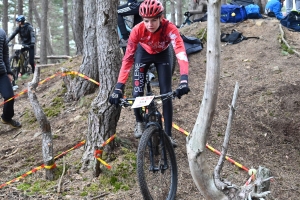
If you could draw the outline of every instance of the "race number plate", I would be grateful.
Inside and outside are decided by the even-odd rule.
[[[15,44],[13,47],[14,50],[20,50],[22,47],[22,45],[20,44]]]
[[[153,96],[144,96],[142,97],[136,97],[136,98],[131,108],[138,108],[149,105],[153,99],[155,97]]]

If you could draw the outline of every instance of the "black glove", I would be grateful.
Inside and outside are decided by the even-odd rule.
[[[115,105],[117,107],[119,106],[120,100],[123,96],[122,91],[118,89],[115,89],[113,93],[112,94],[109,99],[109,103]]]
[[[182,95],[188,94],[188,93],[190,90],[188,86],[188,83],[186,82],[182,82],[184,83],[180,83],[180,84],[176,90],[176,96],[180,99]]]
[[[33,48],[35,44],[31,43],[33,44],[30,44],[30,48]]]

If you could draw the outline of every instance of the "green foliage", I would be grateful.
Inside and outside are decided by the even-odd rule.
[[[197,33],[196,37],[199,38],[204,44],[207,40],[207,29],[205,28],[204,28],[200,29],[201,30]]]
[[[293,48],[289,48],[283,41],[281,44],[282,52],[282,54],[285,55],[294,54]]]
[[[61,110],[62,107],[63,109],[63,99],[60,97],[55,97],[52,101],[49,107],[44,108],[44,111],[47,117],[54,117],[59,115]]]
[[[136,154],[129,149],[125,148],[121,148],[121,152],[123,155],[123,157],[120,163],[114,162],[113,165],[114,166],[111,170],[107,170],[106,168],[103,169],[103,173],[100,174],[100,181],[101,187],[103,187],[107,189],[107,190],[111,190],[115,192],[119,190],[128,190],[133,186],[135,182],[134,181],[136,180],[132,180],[132,174],[135,174],[136,170]]]

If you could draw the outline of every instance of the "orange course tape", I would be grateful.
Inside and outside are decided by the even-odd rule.
[[[48,77],[45,79],[39,82],[38,85],[40,85],[59,75],[63,76],[70,75],[76,75],[81,77],[94,83],[98,85],[100,85],[99,82],[96,81],[92,79],[85,75],[78,72],[72,71],[64,73],[62,72],[58,72],[49,77]],[[26,89],[24,90],[3,102],[1,104],[0,102],[0,106],[3,105],[9,101],[12,101],[10,100],[15,99],[23,94],[27,93],[29,91]]]

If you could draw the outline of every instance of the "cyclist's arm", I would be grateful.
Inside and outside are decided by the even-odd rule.
[[[33,29],[34,28],[30,26],[30,32],[31,44],[35,44],[35,34]]]
[[[138,43],[139,43],[138,38],[139,38],[138,33],[138,29],[139,25],[136,25],[132,30],[129,37],[127,45],[125,54],[122,60],[122,64],[119,75],[118,82],[118,83],[125,84],[127,80],[132,66],[134,62],[134,55],[136,51]]]
[[[7,42],[9,42],[19,33],[20,29],[18,26],[7,40]]]
[[[168,34],[171,39],[171,42],[173,46],[177,59],[180,69],[180,75],[188,75],[189,65],[185,47],[184,48],[184,43],[176,26],[170,23],[169,26],[168,30]]]

